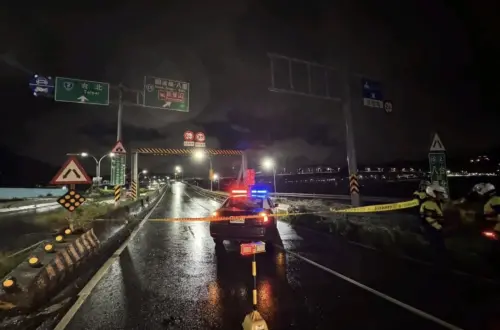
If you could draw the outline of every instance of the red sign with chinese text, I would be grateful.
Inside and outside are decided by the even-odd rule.
[[[168,91],[163,90],[159,90],[158,93],[158,97],[161,101],[162,100],[174,102],[184,102],[185,94],[184,92],[180,92],[167,90]]]

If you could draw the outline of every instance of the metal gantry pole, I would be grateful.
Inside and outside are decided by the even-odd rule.
[[[353,118],[352,113],[349,69],[347,67],[343,73],[343,81],[342,109],[345,121],[346,135],[346,140],[347,162],[350,181],[351,182],[353,178],[357,186],[357,162],[353,124]],[[351,202],[353,206],[360,206],[360,198],[359,191],[350,186]]]
[[[117,141],[121,141],[122,139],[122,127],[123,107],[123,87],[121,83],[118,87],[119,96],[118,99],[118,104],[117,123]]]
[[[276,166],[273,165],[273,171],[274,187],[274,193],[277,193],[276,180]]]
[[[133,200],[137,200],[138,193],[139,189],[138,190],[139,184],[138,179],[139,175],[138,170],[138,153],[133,151],[132,156],[131,177],[132,182],[131,187],[132,192],[131,192]]]
[[[346,144],[347,162],[349,173],[351,200],[353,206],[360,206],[359,185],[357,179],[357,165],[355,145],[350,89],[350,74],[348,65],[344,65],[343,70],[338,70],[334,68],[309,61],[306,61],[276,54],[268,54],[271,64],[271,87],[268,89],[273,92],[284,93],[310,97],[314,98],[340,102],[345,121],[346,133]],[[292,63],[305,66],[308,74],[307,85],[307,90],[297,90],[293,80]],[[276,82],[274,72],[275,60],[286,61],[288,68],[288,86],[276,86]],[[341,97],[335,97],[331,95],[329,88],[329,72],[335,72],[340,73],[342,80],[342,90]],[[313,90],[312,85],[311,72],[312,68],[321,69],[324,73],[324,92],[319,92]]]

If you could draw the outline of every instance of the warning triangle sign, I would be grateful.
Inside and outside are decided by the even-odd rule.
[[[123,154],[127,152],[126,151],[121,141],[117,141],[117,142],[111,151],[111,153]]]
[[[49,184],[59,185],[60,184],[90,184],[92,181],[83,168],[79,162],[76,157],[70,157],[54,177]]]
[[[433,151],[445,151],[445,148],[443,144],[438,135],[439,134],[435,134],[430,148],[431,153]]]

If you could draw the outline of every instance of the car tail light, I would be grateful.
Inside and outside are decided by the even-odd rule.
[[[483,230],[482,235],[489,239],[494,240],[498,240],[498,235],[493,231],[484,231]]]
[[[213,218],[214,217],[217,217],[219,215],[218,212],[217,213],[216,211],[212,213]]]

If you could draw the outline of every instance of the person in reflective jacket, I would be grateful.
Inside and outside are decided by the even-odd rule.
[[[484,219],[494,225],[493,230],[500,233],[500,196],[496,196],[496,189],[494,185],[490,183],[486,183],[482,188],[479,194],[487,198],[487,200],[483,207]]]
[[[444,219],[442,207],[442,203],[446,194],[445,187],[434,184],[426,187],[426,193],[427,199],[420,205],[420,214],[423,224],[423,231],[425,236],[437,254],[442,254],[445,250],[445,244],[443,234],[443,226],[442,224]]]
[[[456,204],[462,204],[468,202],[475,202],[480,201],[483,197],[481,193],[482,190],[484,189],[485,183],[478,183],[474,185],[472,189],[468,194],[457,201],[453,203]]]
[[[432,184],[428,181],[424,180],[420,181],[420,182],[418,190],[415,191],[412,196],[416,199],[419,200],[419,205],[420,205],[424,202],[427,197],[426,190],[427,187],[431,185]]]

